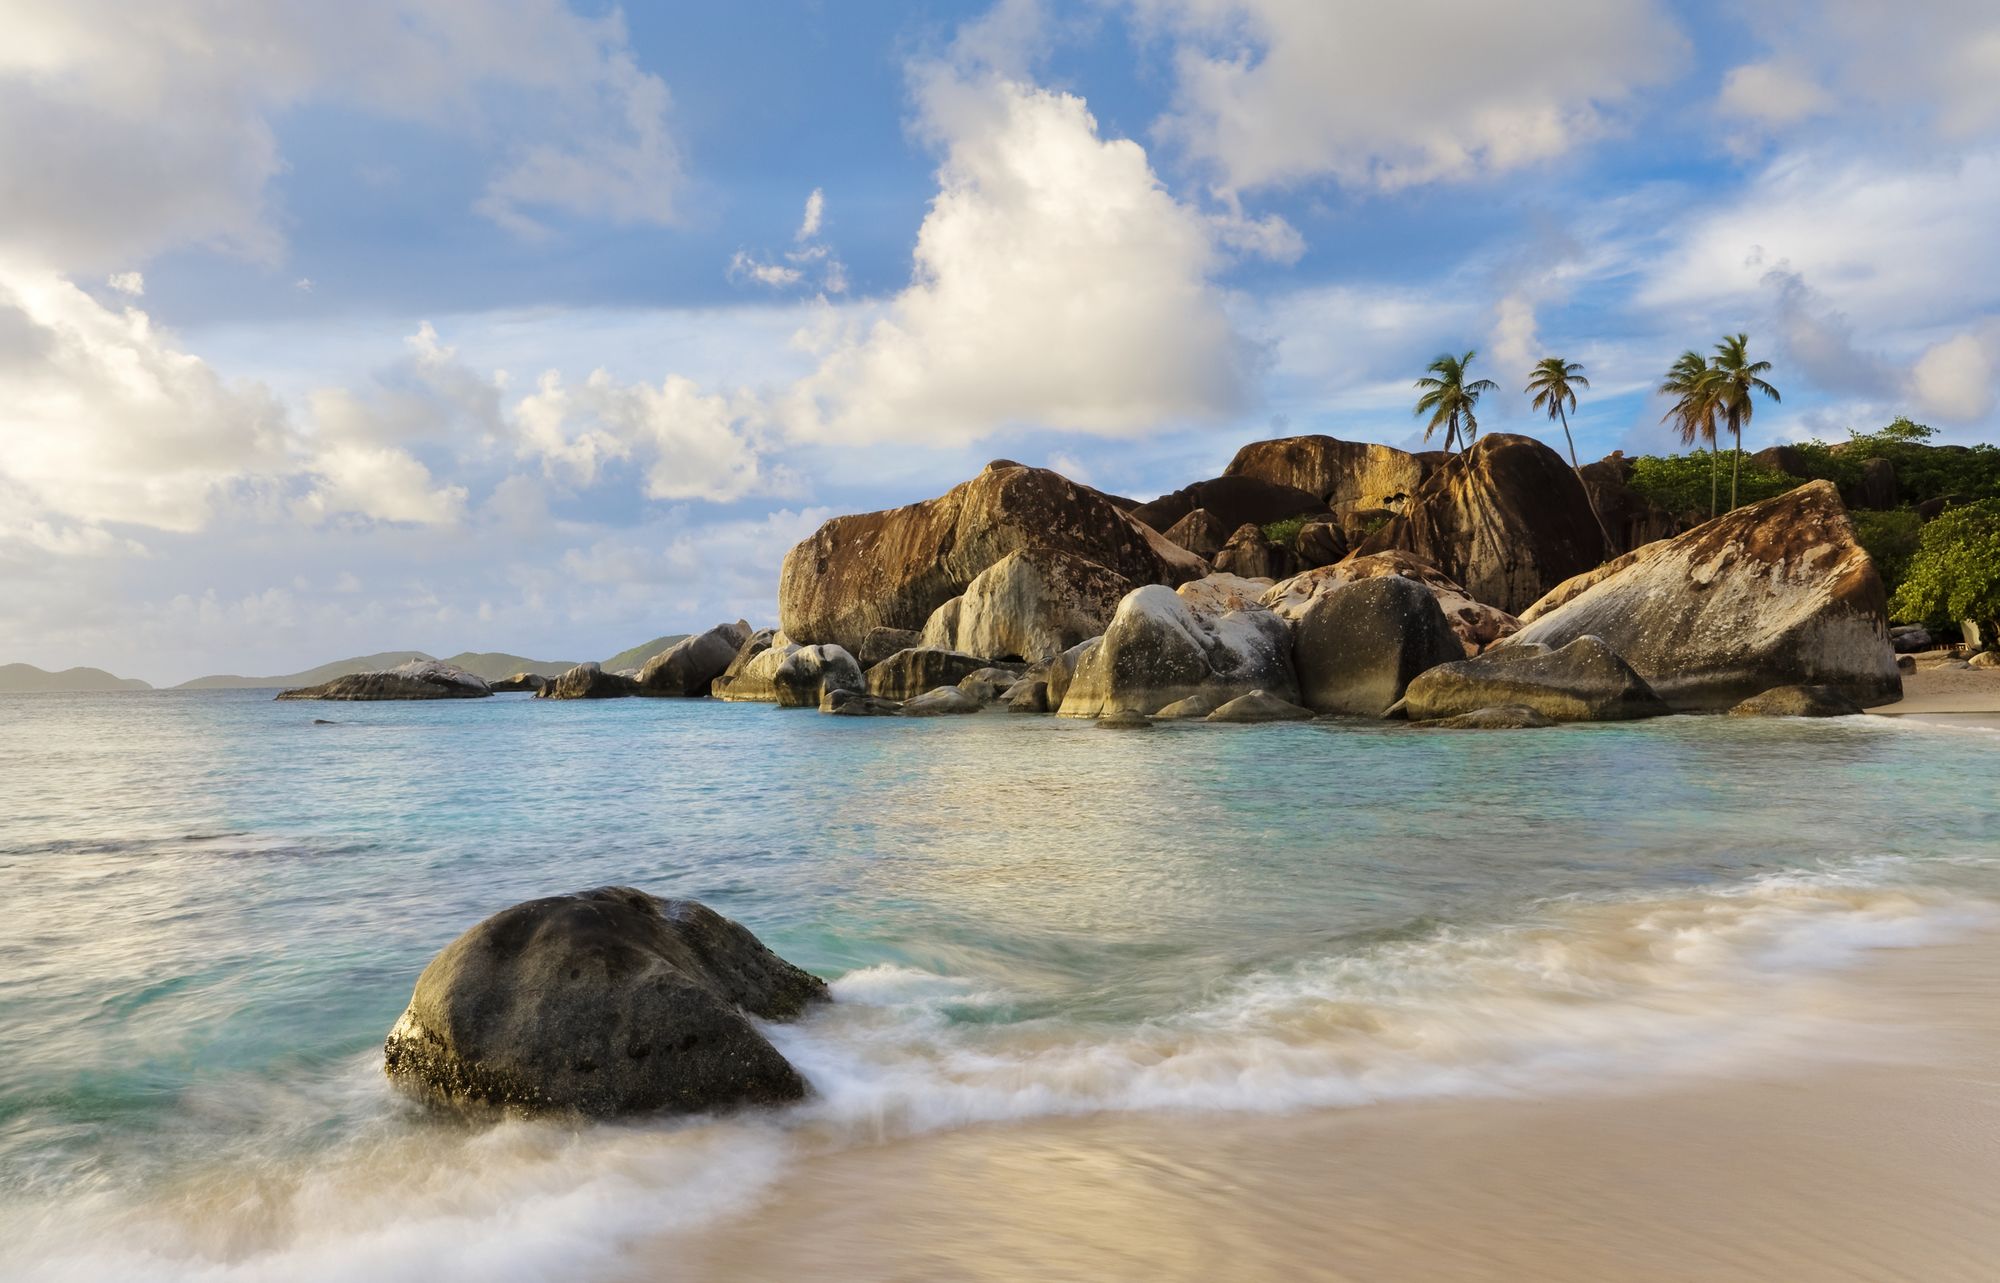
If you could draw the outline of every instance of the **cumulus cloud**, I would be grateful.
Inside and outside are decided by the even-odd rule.
[[[817,289],[823,294],[839,295],[848,287],[845,266],[820,236],[825,212],[825,197],[822,189],[816,187],[807,198],[800,223],[793,237],[793,248],[783,253],[784,262],[739,250],[731,258],[727,275],[733,280],[746,280],[772,288],[783,289],[800,285],[811,276]]]
[[[1211,282],[1221,257],[1207,219],[1163,189],[1138,143],[1103,137],[1084,100],[985,70],[936,64],[916,73],[920,129],[943,152],[938,193],[919,231],[911,284],[864,322],[835,325],[805,338],[820,354],[819,368],[793,388],[781,409],[788,428],[807,439],[967,442],[1021,423],[1106,435],[1141,434],[1168,421],[1224,415],[1245,403],[1253,354],[1231,328],[1221,291]]]
[[[1741,65],[1731,70],[1725,78],[1720,100],[1722,111],[1769,125],[1790,125],[1827,110],[1832,104],[1831,96],[1808,74],[1795,67],[1774,61]]]
[[[1909,388],[1920,410],[1927,415],[1959,422],[1981,421],[1993,412],[1996,404],[1996,384],[2000,382],[2000,322],[1989,321],[1977,330],[1956,335],[1930,347],[1916,360],[1910,374]]]
[[[535,392],[522,400],[516,409],[522,457],[539,457],[553,475],[578,486],[592,486],[610,462],[635,460],[644,470],[644,492],[650,499],[723,501],[790,486],[789,479],[764,465],[760,425],[763,409],[753,397],[704,394],[692,380],[671,374],[658,385],[620,382],[600,368],[575,388],[565,384],[557,371],[544,373]]]
[[[1390,189],[1511,169],[1551,158],[1607,131],[1612,110],[1639,90],[1668,80],[1686,59],[1687,41],[1656,0],[1548,0],[1527,20],[1517,7],[1453,0],[1412,0],[1396,6],[1361,0],[1133,0],[1140,19],[1173,41],[1177,102],[1160,131],[1218,173],[1227,186],[1245,189],[1331,176],[1343,182]],[[1562,42],[1560,57],[1548,56],[1551,32]]]
[[[558,0],[456,0],[449,4],[364,0],[333,6],[301,0],[219,7],[202,0],[17,0],[7,8],[7,39],[0,44],[0,250],[66,270],[104,270],[171,246],[196,243],[275,260],[283,240],[267,203],[267,184],[284,165],[271,122],[283,111],[317,101],[479,137],[499,121],[522,140],[518,151],[500,159],[479,208],[509,226],[532,231],[535,211],[557,211],[630,222],[668,219],[681,178],[662,83],[633,66],[620,17],[585,18]]]

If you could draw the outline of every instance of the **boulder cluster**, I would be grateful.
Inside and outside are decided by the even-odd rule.
[[[1082,718],[1266,721],[1327,714],[1479,728],[1630,719],[1673,711],[1728,710],[1784,687],[1827,691],[1812,708],[1888,703],[1902,693],[1882,584],[1832,484],[1820,480],[1672,535],[1627,492],[1617,468],[1594,465],[1580,476],[1535,438],[1491,433],[1453,456],[1307,436],[1254,443],[1241,449],[1224,474],[1141,504],[1005,459],[934,500],[830,520],[785,557],[776,630],[729,622],[688,637],[624,675],[587,663],[535,686],[536,698],[713,697],[851,717],[956,715],[991,709]],[[476,677],[399,669],[290,693],[289,698],[435,698],[489,693]],[[1807,705],[1775,696],[1746,711]]]

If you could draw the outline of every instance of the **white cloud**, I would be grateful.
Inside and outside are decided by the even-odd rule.
[[[847,291],[846,267],[820,237],[825,211],[825,197],[822,189],[816,188],[807,197],[800,223],[793,237],[793,248],[784,253],[787,264],[739,250],[731,258],[727,274],[731,280],[745,280],[776,289],[787,289],[804,283],[810,274],[817,274],[816,286],[821,293],[837,295]]]
[[[1725,78],[1719,104],[1725,112],[1775,126],[1790,125],[1827,110],[1832,104],[1831,96],[1805,72],[1780,62],[1775,61],[1742,65],[1731,70]]]
[[[125,271],[111,274],[106,282],[110,288],[129,297],[135,298],[143,296],[145,289],[143,275],[137,271]]]
[[[454,525],[465,513],[467,489],[459,485],[438,486],[427,467],[408,452],[391,446],[339,443],[319,451],[311,468],[319,481],[293,508],[303,519],[318,520],[334,514],[351,513],[378,520],[433,525]]]
[[[1526,293],[1517,290],[1502,297],[1496,306],[1491,336],[1491,362],[1501,373],[1510,377],[1515,371],[1527,371],[1540,357],[1535,300]]]
[[[801,222],[794,236],[796,242],[805,243],[816,239],[820,231],[824,212],[824,195],[822,189],[815,188],[810,194],[806,202]]]
[[[1915,363],[1910,374],[1910,390],[1923,414],[1961,422],[1980,421],[1992,413],[1996,403],[1996,382],[2000,380],[2000,323],[1989,322],[1978,332],[1961,333],[1928,348]]]
[[[1176,104],[1161,131],[1239,190],[1333,175],[1342,182],[1391,188],[1507,170],[1548,159],[1608,130],[1608,109],[1672,76],[1686,58],[1687,42],[1661,6],[1652,0],[1547,0],[1527,16],[1519,7],[1453,0],[1410,0],[1391,6],[1368,0],[1133,0],[1140,18],[1173,38],[1177,77]]]
[[[781,288],[795,285],[803,279],[803,273],[797,268],[761,261],[744,251],[738,251],[733,255],[729,267],[729,276],[733,279],[747,279],[766,286]]]
[[[657,385],[621,383],[601,368],[573,389],[554,371],[543,374],[536,391],[516,406],[522,457],[540,457],[553,474],[580,486],[593,485],[609,462],[634,459],[644,468],[647,498],[723,501],[789,487],[790,479],[765,467],[760,432],[761,407],[753,398],[704,395],[693,381],[673,374]]]
[[[12,0],[0,60],[0,252],[66,270],[104,270],[171,246],[200,242],[269,261],[280,256],[282,238],[267,202],[267,182],[284,167],[272,121],[307,101],[344,106],[479,138],[504,130],[523,141],[492,179],[480,208],[513,227],[532,228],[534,210],[555,210],[625,222],[667,219],[680,178],[663,84],[633,66],[620,18],[583,18],[558,0],[456,0],[443,4],[368,0],[330,6],[303,0],[220,7],[202,0]]]
[[[918,234],[912,283],[864,322],[837,319],[805,339],[821,353],[820,367],[794,387],[782,406],[787,427],[806,438],[965,443],[1014,423],[1108,435],[1137,435],[1169,421],[1220,415],[1243,405],[1252,353],[1231,329],[1220,290],[1210,281],[1221,260],[1206,218],[1162,189],[1137,142],[1104,138],[1082,99],[993,74],[933,65],[916,74],[921,128],[944,152],[937,195]]]

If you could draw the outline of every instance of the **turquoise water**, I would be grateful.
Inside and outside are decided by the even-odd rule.
[[[1863,720],[1811,723],[1688,718],[1529,733],[1447,734],[1345,722],[1104,734],[1088,724],[999,714],[916,722],[856,720],[701,701],[281,705],[259,691],[0,698],[0,886],[0,1276],[11,1278],[580,1278],[611,1269],[634,1238],[748,1208],[800,1152],[985,1122],[1112,1110],[1218,1111],[1339,1108],[1408,1097],[1585,1089],[1608,1078],[1715,1071],[1772,1056],[1809,1055],[1838,1013],[1824,986],[1879,948],[1921,944],[1987,921],[2000,894],[2000,736]],[[819,1089],[812,1104],[773,1118],[607,1127],[529,1124],[473,1129],[425,1115],[380,1080],[379,1045],[429,956],[478,918],[523,898],[614,882],[707,901],[836,984],[835,1008],[773,1035]]]

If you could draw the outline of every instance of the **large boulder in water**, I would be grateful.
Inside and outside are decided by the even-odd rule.
[[[751,635],[751,630],[745,621],[718,625],[702,633],[689,636],[647,661],[637,673],[638,693],[645,696],[700,697],[709,695],[714,680],[726,671]]]
[[[1013,551],[1053,549],[1097,564],[1135,584],[1176,583],[1206,573],[1206,564],[1130,516],[1104,496],[1051,471],[999,461],[940,498],[882,512],[836,517],[785,557],[779,587],[781,628],[796,641],[833,643],[858,651],[874,627],[920,629],[939,606],[963,593],[975,577]]]
[[[1095,562],[1051,549],[1031,549],[1008,554],[973,578],[962,596],[946,603],[927,621],[923,636],[925,644],[999,660],[1033,662],[1048,658],[1104,631],[1122,598],[1135,586],[1128,578]]]
[[[1401,548],[1437,566],[1479,600],[1516,614],[1565,580],[1600,564],[1608,552],[1585,490],[1565,460],[1534,437],[1489,433],[1430,476],[1404,506],[1402,514],[1361,545],[1362,554]]]
[[[858,663],[846,650],[836,645],[814,645],[800,648],[787,656],[775,670],[772,679],[777,704],[782,708],[818,708],[830,690],[867,691],[867,685]]]
[[[274,698],[284,700],[394,701],[485,697],[492,694],[492,689],[483,679],[453,665],[434,660],[414,660],[389,670],[347,675],[315,686],[285,690]]]
[[[777,696],[774,678],[777,670],[799,647],[776,630],[766,629],[753,634],[740,648],[728,667],[712,684],[710,693],[715,699],[736,702],[776,702]]]
[[[941,647],[923,646],[900,651],[872,667],[864,674],[866,689],[872,694],[889,699],[908,700],[940,687],[955,686],[968,677],[993,665],[985,658]]]
[[[1204,510],[1227,531],[1248,523],[1261,527],[1299,516],[1326,515],[1330,508],[1319,495],[1298,487],[1253,476],[1227,475],[1190,485],[1135,508],[1131,514],[1157,531],[1169,532],[1197,510]]]
[[[1419,585],[1432,595],[1462,643],[1465,654],[1475,654],[1519,629],[1520,621],[1507,612],[1475,600],[1462,586],[1431,564],[1404,551],[1394,550],[1349,558],[1332,565],[1309,570],[1275,584],[1261,594],[1261,602],[1295,624],[1318,598],[1347,584],[1385,576],[1401,577]]]
[[[604,1116],[651,1111],[679,1113],[800,1100],[808,1085],[750,1020],[790,1020],[829,996],[823,982],[772,953],[749,930],[695,901],[662,899],[628,887],[608,887],[522,903],[484,920],[447,946],[421,973],[408,1007],[385,1041],[385,1070],[391,1078],[439,1100]]]
[[[1227,476],[1259,479],[1310,493],[1329,509],[1393,510],[1417,490],[1447,457],[1440,452],[1412,453],[1373,443],[1344,441],[1320,434],[1255,442],[1242,447],[1225,470]]]
[[[1557,722],[1626,720],[1662,715],[1670,710],[1631,667],[1601,638],[1586,635],[1557,650],[1535,644],[1501,646],[1475,657],[1433,667],[1411,681],[1402,700],[1388,712],[1415,721],[1445,720],[1494,706],[1523,705]]]
[[[875,628],[869,632],[856,656],[864,671],[899,651],[924,644],[922,634],[915,630],[883,628]]]
[[[1275,613],[1260,607],[1214,613],[1199,611],[1171,589],[1151,584],[1128,594],[1103,637],[1082,651],[1058,712],[1065,717],[1096,717],[1121,710],[1147,715],[1198,692],[1209,692],[1225,700],[1260,689],[1295,701],[1298,687],[1292,671],[1289,627]]]
[[[1523,614],[1523,627],[1506,645],[1531,642],[1560,647],[1583,635],[1601,636],[1673,707],[1720,710],[1777,685],[1832,685],[1866,707],[1901,698],[1901,679],[1888,638],[1884,588],[1831,482],[1819,481],[1726,514],[1671,539],[1647,545],[1553,590]]]
[[[535,698],[562,699],[594,699],[628,697],[638,693],[637,683],[633,678],[603,671],[599,663],[589,662],[571,668],[536,692]]]
[[[525,672],[518,672],[505,678],[489,683],[490,690],[494,693],[534,692],[543,688],[550,679],[543,675]]]
[[[1392,575],[1349,582],[1315,597],[1299,616],[1293,635],[1293,657],[1303,704],[1316,711],[1379,718],[1402,697],[1412,679],[1438,665],[1463,659],[1466,653],[1434,595],[1418,581]]]

